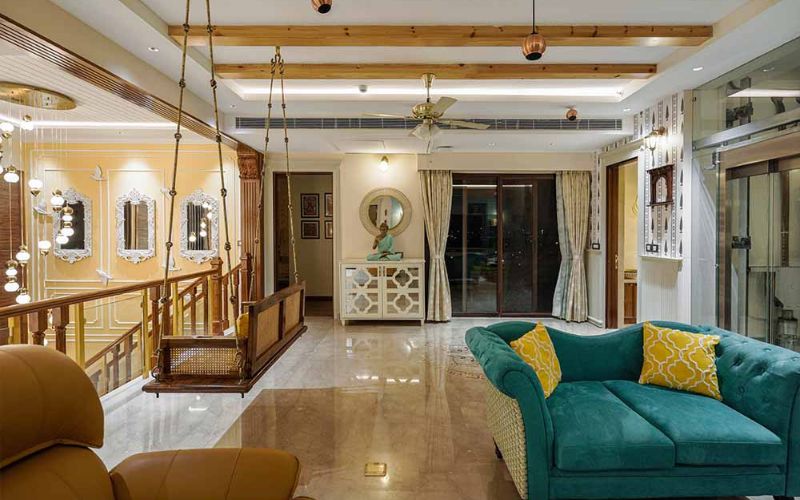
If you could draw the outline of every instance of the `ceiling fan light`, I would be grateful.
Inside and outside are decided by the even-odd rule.
[[[522,50],[526,59],[530,61],[540,60],[546,49],[547,45],[544,37],[538,33],[534,32],[525,37],[522,44]]]
[[[312,5],[315,11],[321,14],[325,14],[329,12],[332,8],[333,0],[312,0]]]

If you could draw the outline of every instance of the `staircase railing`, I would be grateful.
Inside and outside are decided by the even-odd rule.
[[[139,376],[147,376],[155,361],[154,356],[162,323],[165,335],[222,335],[231,324],[248,292],[247,285],[252,282],[252,258],[248,254],[232,271],[232,291],[227,276],[222,273],[222,260],[212,259],[210,268],[199,272],[169,277],[167,293],[168,301],[162,306],[159,302],[164,281],[159,279],[82,293],[0,308],[0,321],[7,321],[9,330],[0,333],[0,344],[49,344],[48,336],[55,341],[55,349],[68,355],[87,371],[99,394],[103,395]],[[137,296],[141,320],[95,353],[90,352],[91,346],[87,344],[86,311],[92,308],[110,308],[114,304],[135,300]]]

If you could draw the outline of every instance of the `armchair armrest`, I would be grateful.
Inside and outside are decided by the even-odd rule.
[[[267,500],[290,500],[296,488],[300,472],[300,464],[296,457],[286,452],[268,449],[218,449],[178,450],[137,454],[126,459],[110,472],[116,500],[140,500],[156,498],[168,500],[199,499],[236,499],[257,498]]]
[[[549,487],[549,471],[551,467],[554,434],[552,422],[541,385],[533,369],[519,357],[499,335],[490,329],[477,327],[469,330],[466,336],[467,343],[471,351],[480,364],[489,382],[504,395],[515,400],[519,406],[525,431],[525,443],[528,468],[527,489],[529,498],[547,498]],[[519,328],[525,328],[521,322],[516,322]]]

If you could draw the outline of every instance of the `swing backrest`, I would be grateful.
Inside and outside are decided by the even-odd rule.
[[[267,364],[273,361],[276,356],[297,334],[297,330],[304,327],[305,281],[283,289],[259,301],[245,304],[243,314],[247,314],[247,359],[250,373],[256,373]]]

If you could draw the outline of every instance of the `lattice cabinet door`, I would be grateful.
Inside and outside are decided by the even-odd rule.
[[[424,266],[417,263],[401,263],[386,263],[383,269],[384,273],[383,300],[384,308],[383,317],[387,319],[422,319],[424,310],[424,289],[423,285],[424,277]]]
[[[383,312],[381,305],[381,286],[382,266],[378,264],[346,264],[341,267],[342,309],[342,319],[381,319]]]

